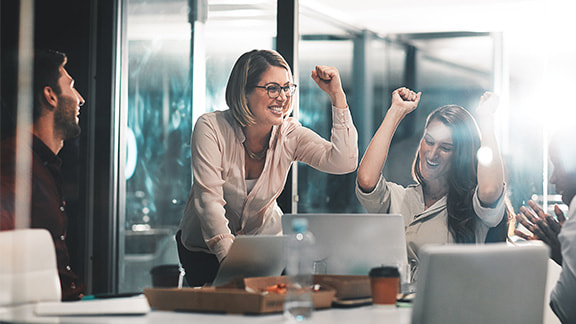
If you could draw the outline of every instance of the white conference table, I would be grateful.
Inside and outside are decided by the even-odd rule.
[[[240,323],[254,324],[263,323],[292,323],[284,318],[282,314],[258,315],[221,314],[187,312],[153,311],[145,315],[125,316],[72,316],[50,317],[39,317],[23,319],[22,323],[45,323],[80,324],[84,323],[105,324],[116,323],[120,324],[143,323],[157,324],[202,323],[221,324]],[[306,321],[301,323],[338,324],[361,323],[365,324],[379,323],[410,324],[411,308],[403,307],[380,307],[371,305],[353,308],[334,308],[315,311],[311,320]]]
[[[85,323],[104,324],[116,323],[120,324],[143,323],[157,324],[202,323],[226,324],[247,323],[251,324],[266,323],[291,323],[284,319],[283,314],[257,315],[223,314],[187,312],[153,311],[145,315],[109,316],[88,316],[32,317],[29,309],[18,321],[10,320],[9,323],[44,323],[81,324]],[[411,320],[412,307],[381,307],[369,305],[355,308],[333,308],[314,311],[312,319],[302,323],[337,324],[360,323],[364,324],[379,323],[410,324]],[[544,306],[544,315],[543,324],[561,324],[548,305],[550,291],[556,282],[560,272],[560,267],[553,262],[549,261],[546,295]],[[2,322],[2,312],[0,307],[0,322]]]

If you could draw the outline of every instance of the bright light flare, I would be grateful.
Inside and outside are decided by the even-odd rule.
[[[482,147],[478,150],[477,154],[478,162],[482,165],[487,166],[491,164],[493,160],[493,152],[491,148],[487,147]]]

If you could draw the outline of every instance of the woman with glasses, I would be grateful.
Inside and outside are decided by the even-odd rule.
[[[291,164],[295,161],[301,161],[321,171],[334,174],[352,173],[357,167],[357,132],[353,124],[338,70],[327,66],[317,66],[312,73],[312,78],[320,88],[329,95],[332,105],[333,126],[331,140],[326,140],[291,117],[293,98],[296,89],[290,68],[282,56],[272,50],[253,50],[242,55],[236,62],[231,72],[226,89],[226,100],[229,110],[206,113],[196,121],[191,140],[191,155],[193,175],[193,183],[189,199],[177,234],[178,252],[189,286],[200,286],[213,280],[221,262],[226,256],[237,235],[282,234],[281,211],[276,201],[284,187]]]
[[[478,123],[465,108],[454,105],[441,106],[428,115],[423,135],[412,166],[412,174],[417,183],[406,187],[386,180],[381,173],[388,155],[391,141],[397,127],[404,117],[416,109],[420,100],[421,93],[416,93],[406,88],[399,88],[392,93],[392,103],[380,127],[372,139],[358,168],[356,192],[358,199],[368,212],[397,213],[404,215],[409,261],[413,267],[417,266],[419,250],[424,244],[469,243],[484,243],[489,229],[498,225],[502,219],[505,211],[505,191],[503,166],[494,132],[494,113],[497,107],[498,97],[487,91],[481,98],[476,113]],[[479,154],[484,158],[479,160]]]

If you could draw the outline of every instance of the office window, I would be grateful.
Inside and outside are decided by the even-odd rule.
[[[183,213],[192,183],[190,163],[190,138],[195,120],[204,112],[227,109],[224,99],[224,92],[229,73],[235,60],[244,52],[256,48],[273,48],[276,29],[275,17],[276,11],[274,2],[253,1],[255,3],[230,1],[191,2],[186,0],[127,0],[124,5],[126,12],[124,40],[125,72],[121,93],[128,99],[122,101],[120,117],[125,139],[126,159],[120,181],[125,181],[125,192],[119,192],[125,203],[125,210],[120,211],[120,247],[125,246],[119,254],[119,292],[139,291],[152,285],[149,271],[157,264],[179,264],[174,235]],[[191,3],[199,4],[198,8],[189,8]]]
[[[125,49],[126,65],[122,95],[126,98],[120,114],[125,117],[125,135],[126,159],[121,181],[125,181],[124,199],[125,203],[124,216],[120,211],[120,232],[123,236],[125,251],[120,251],[119,292],[139,291],[151,285],[149,271],[155,265],[178,262],[173,237],[187,199],[191,175],[188,147],[191,123],[190,39],[191,28],[188,19],[188,0],[154,1],[131,0],[126,3]]]

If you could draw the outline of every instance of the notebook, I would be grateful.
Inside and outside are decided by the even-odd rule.
[[[424,246],[422,250],[419,277],[416,283],[416,294],[413,305],[412,324],[456,324],[465,323],[470,324],[503,323],[542,324],[543,316],[547,270],[548,248],[542,244],[522,246],[508,246],[505,242],[485,245],[464,245]]]
[[[317,273],[343,275],[368,275],[371,268],[383,265],[397,266],[402,270],[407,263],[407,251],[406,246],[404,220],[400,214],[284,214],[282,220],[284,234],[292,234],[292,219],[297,218],[305,218],[308,222],[308,228],[316,238],[316,262],[322,263],[322,270]]]
[[[41,302],[35,305],[34,313],[39,316],[76,316],[80,315],[84,316],[91,315],[143,315],[150,312],[150,307],[146,298],[143,294],[131,297],[126,297],[110,298],[87,300],[82,300],[71,302]]]
[[[258,235],[254,236],[242,235],[236,237],[232,245],[226,258],[222,261],[212,286],[218,286],[226,284],[234,280],[248,277],[277,276],[281,275],[285,267],[284,250],[285,237],[272,235]]]

